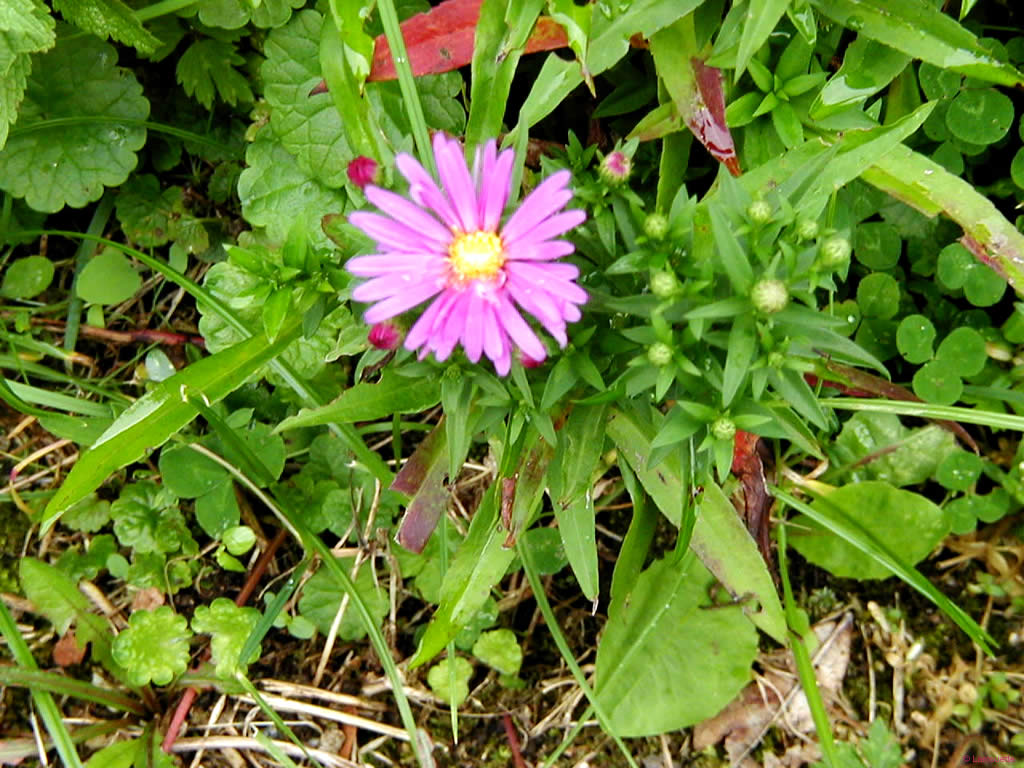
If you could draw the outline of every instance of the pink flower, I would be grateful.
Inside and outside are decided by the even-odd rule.
[[[388,322],[382,322],[372,326],[368,334],[368,340],[370,344],[379,349],[386,350],[392,350],[397,348],[401,341],[401,331],[395,324]]]
[[[611,186],[617,186],[623,184],[628,178],[632,169],[632,162],[629,156],[620,151],[616,150],[604,157],[599,166],[599,174],[604,181]]]
[[[374,159],[364,156],[357,156],[348,165],[347,170],[347,174],[351,182],[361,189],[365,188],[369,184],[373,183],[377,181],[377,173],[378,165]]]
[[[409,199],[371,185],[365,189],[366,198],[383,213],[355,212],[348,220],[378,243],[378,252],[348,260],[347,269],[356,276],[371,278],[354,289],[353,299],[373,304],[364,315],[366,324],[377,324],[429,301],[429,305],[411,327],[404,342],[406,348],[444,361],[460,342],[470,360],[476,363],[484,353],[502,376],[509,372],[514,348],[538,363],[546,357],[546,348],[519,310],[531,315],[564,347],[567,343],[566,324],[580,319],[580,306],[588,296],[574,281],[580,272],[576,266],[556,260],[573,252],[573,244],[556,238],[585,221],[583,210],[561,211],[571,198],[569,171],[555,172],[528,195],[502,226],[501,218],[510,193],[513,151],[498,152],[493,140],[478,148],[471,173],[459,143],[439,133],[434,135],[433,147],[441,181],[440,188],[418,162],[409,155],[399,154],[395,165],[410,184]]]

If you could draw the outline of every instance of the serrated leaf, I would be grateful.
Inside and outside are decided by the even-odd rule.
[[[309,579],[304,586],[298,605],[301,614],[314,623],[320,632],[327,635],[337,614],[344,592],[333,575],[322,568]],[[362,565],[354,581],[357,592],[366,605],[373,620],[378,626],[388,609],[388,601],[385,591],[375,582],[371,562]],[[345,641],[358,640],[366,635],[366,630],[358,613],[350,603],[338,627],[338,637]],[[350,574],[353,566],[353,558],[341,558],[337,562]]]
[[[201,605],[196,608],[191,623],[192,630],[197,633],[211,635],[211,655],[216,668],[216,674],[223,679],[233,679],[237,672],[245,673],[247,666],[258,659],[260,654],[260,645],[256,644],[249,656],[244,659],[240,658],[241,651],[260,618],[260,612],[252,607],[240,607],[227,597],[215,598],[209,606]]]
[[[16,128],[0,156],[0,187],[17,197],[24,197],[29,206],[39,211],[56,212],[65,206],[80,207],[99,198],[105,187],[121,184],[137,164],[136,152],[145,143],[146,131],[141,125],[119,122],[120,117],[132,122],[145,120],[149,113],[149,104],[133,74],[116,66],[117,54],[113,47],[91,36],[64,39],[57,47],[35,59]],[[75,118],[103,118],[110,118],[110,122],[75,122]]]
[[[331,188],[301,169],[294,156],[290,154],[269,126],[265,126],[245,153],[247,166],[238,179],[238,193],[245,218],[252,225],[265,227],[270,238],[283,242],[297,217],[307,222],[307,234],[312,245],[321,248],[330,248],[331,244],[322,230],[321,219],[325,214],[343,211],[347,196],[340,190]]]
[[[184,617],[174,613],[170,606],[163,605],[152,611],[138,610],[131,614],[128,627],[115,638],[112,648],[114,660],[124,668],[130,681],[138,687],[152,682],[158,685],[167,685],[187,668],[189,656],[189,644],[192,634]]]
[[[295,416],[286,419],[277,427],[278,431],[335,422],[344,423],[373,420],[399,413],[416,413],[437,404],[440,400],[440,385],[435,379],[407,378],[386,371],[378,383],[361,382],[342,393],[340,397],[327,405],[314,409],[305,409]]]
[[[215,94],[223,101],[232,106],[253,101],[253,93],[244,74],[234,68],[245,63],[245,59],[237,52],[234,44],[214,38],[206,38],[192,43],[179,58],[176,68],[176,78],[188,95],[193,97],[208,109],[212,106]]]
[[[474,644],[472,650],[474,656],[503,675],[514,676],[518,674],[523,660],[522,650],[513,631],[509,629],[500,629],[492,631],[483,632]]]
[[[22,100],[31,66],[30,54],[46,50],[52,47],[55,41],[55,22],[47,8],[36,0],[9,0],[0,6],[0,151],[6,143],[9,126],[15,122],[19,106]]]
[[[184,214],[183,189],[177,185],[161,191],[159,180],[153,174],[141,174],[134,176],[119,189],[116,201],[116,214],[123,231],[130,241],[145,247],[154,247],[166,244],[172,238],[177,218]]]
[[[239,29],[251,21],[257,27],[265,29],[281,27],[289,21],[293,9],[304,5],[304,0],[204,0],[199,6],[199,19],[207,26],[229,29]]]
[[[65,634],[79,615],[89,613],[90,607],[88,600],[77,589],[68,576],[55,567],[34,558],[28,557],[21,560],[19,566],[19,576],[22,589],[37,611],[53,624],[58,634]]]
[[[147,31],[136,17],[132,8],[119,0],[53,0],[53,7],[76,26],[104,40],[111,38],[119,42],[133,47],[143,54],[154,52],[160,44],[160,40]]]
[[[693,556],[682,559],[674,557],[658,561],[642,573],[627,596],[617,597],[609,608],[609,619],[597,648],[595,692],[609,719],[613,732],[626,738],[659,734],[692,725],[716,714],[750,679],[750,666],[757,654],[757,633],[736,606],[704,610],[714,578]],[[690,695],[699,689],[700,696]]]

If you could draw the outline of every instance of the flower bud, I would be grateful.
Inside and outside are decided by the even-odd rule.
[[[360,189],[362,189],[369,184],[377,183],[378,179],[378,165],[376,161],[371,158],[364,156],[357,156],[348,164],[347,173],[349,180]]]
[[[530,369],[539,367],[544,364],[544,359],[536,359],[523,352],[520,349],[519,357],[520,361],[524,368]]]
[[[847,263],[851,254],[851,244],[846,238],[839,236],[833,236],[824,241],[819,248],[819,262],[820,266],[826,269],[831,270],[839,269]]]
[[[747,215],[751,222],[758,225],[767,223],[771,220],[773,212],[771,204],[766,201],[760,200],[751,203],[747,210]]]
[[[631,159],[624,153],[620,151],[613,151],[602,159],[599,168],[599,175],[606,184],[613,187],[619,186],[626,182],[631,173],[632,165]]]
[[[770,368],[780,369],[785,365],[786,357],[783,353],[777,351],[773,351],[769,353],[767,361]]]
[[[397,348],[402,341],[403,333],[395,324],[385,321],[372,326],[368,335],[368,340],[370,344],[378,349],[387,350],[392,350]]]
[[[644,233],[652,240],[663,240],[668,233],[669,225],[668,219],[663,214],[657,213],[653,213],[646,216],[643,226]]]
[[[721,417],[712,423],[710,430],[712,434],[716,439],[723,440],[730,440],[735,436],[736,426],[732,420],[726,417]]]
[[[672,349],[666,344],[662,342],[656,342],[649,347],[647,351],[647,355],[650,362],[657,367],[662,367],[669,364],[672,361],[673,355]]]
[[[819,234],[819,227],[816,221],[809,219],[800,219],[796,225],[796,233],[799,240],[804,241],[808,241],[814,239]]]
[[[775,279],[763,279],[755,284],[751,292],[751,301],[758,312],[765,314],[777,313],[786,307],[789,299],[788,289],[783,281]]]
[[[651,276],[649,285],[652,294],[660,299],[665,299],[670,297],[678,290],[678,283],[674,274],[668,271],[655,271]]]

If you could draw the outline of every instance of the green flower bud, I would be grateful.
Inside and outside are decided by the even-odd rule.
[[[786,361],[786,358],[784,354],[773,350],[768,357],[768,365],[773,368],[777,369],[781,369],[784,365]]]
[[[650,280],[650,289],[653,295],[660,299],[665,299],[670,297],[675,293],[678,288],[678,283],[674,273],[667,271],[657,271],[652,274]]]
[[[752,203],[747,210],[747,217],[755,224],[764,224],[770,221],[772,217],[773,211],[771,204],[766,201],[759,200]]]
[[[656,342],[649,347],[647,351],[647,355],[650,362],[657,367],[662,367],[669,364],[673,358],[673,353],[671,348],[666,344],[662,342]]]
[[[777,313],[786,307],[789,299],[788,289],[783,281],[775,279],[763,279],[755,284],[751,292],[751,301],[758,312],[765,314]]]
[[[621,151],[614,151],[603,158],[599,167],[599,175],[606,184],[613,187],[621,185],[626,182],[630,175],[632,167],[631,158]]]
[[[712,434],[716,439],[723,440],[729,440],[734,437],[736,430],[736,425],[731,419],[724,417],[720,417],[712,424],[710,429]]]
[[[663,214],[657,213],[653,213],[646,216],[643,226],[644,233],[653,240],[660,240],[664,239],[668,232],[669,224],[668,220]]]
[[[835,270],[844,266],[849,260],[852,248],[850,242],[846,238],[839,236],[833,236],[824,241],[819,248],[819,263],[821,267],[830,270]]]
[[[809,219],[802,219],[796,223],[796,233],[799,240],[804,241],[808,241],[816,238],[819,232],[819,227],[816,221]]]

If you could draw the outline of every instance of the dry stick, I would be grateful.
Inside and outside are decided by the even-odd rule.
[[[198,346],[205,347],[205,341],[203,337],[168,331],[145,329],[140,329],[128,331],[118,331],[86,325],[81,325],[78,332],[81,336],[119,343],[157,343],[167,345],[181,345],[187,343],[191,343]],[[57,321],[37,320],[33,324],[42,326],[50,330],[57,332],[63,331],[65,324]]]
[[[287,532],[281,528],[263,553],[250,572],[235,601],[238,606],[245,605],[277,550],[285,540]],[[189,687],[184,692],[169,724],[161,749],[166,753],[172,752],[174,744],[188,715],[190,709],[198,693],[198,689],[194,687]],[[200,664],[208,659],[210,652],[208,645],[201,656]],[[199,664],[193,669],[198,670]]]

